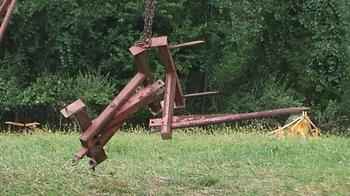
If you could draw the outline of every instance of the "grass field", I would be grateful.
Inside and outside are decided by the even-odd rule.
[[[76,166],[72,166],[70,161],[74,152],[79,148],[78,134],[67,135],[46,133],[21,136],[17,135],[5,134],[0,135],[0,195],[151,195],[294,195],[350,195],[350,139],[338,137],[326,137],[308,140],[300,139],[277,140],[268,136],[249,134],[205,135],[201,134],[195,135],[175,134],[173,141],[161,141],[159,135],[133,134],[122,133],[117,135],[107,148],[109,159],[99,166],[95,172],[89,171],[86,158]]]

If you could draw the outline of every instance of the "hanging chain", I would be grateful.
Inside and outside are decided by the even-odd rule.
[[[151,45],[152,31],[153,19],[155,14],[156,0],[145,0],[145,6],[144,19],[144,23],[143,36],[141,40],[144,43],[149,46]]]

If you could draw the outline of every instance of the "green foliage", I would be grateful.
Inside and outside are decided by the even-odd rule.
[[[286,107],[297,107],[303,105],[303,101],[298,94],[294,91],[290,89],[288,90],[284,84],[279,84],[274,82],[274,80],[269,80],[262,83],[258,84],[248,92],[244,92],[243,89],[239,92],[225,100],[226,104],[223,105],[229,105],[228,111],[240,112],[251,111],[274,109]]]
[[[2,111],[7,111],[11,109],[11,107],[12,107],[16,106],[19,102],[19,100],[17,96],[18,89],[17,89],[13,80],[7,81],[3,80],[5,79],[0,78],[0,106]]]
[[[25,89],[21,95],[22,97],[22,104],[27,106],[40,105],[46,105],[59,106],[59,100],[72,100],[74,90],[71,85],[72,84],[71,80],[62,80],[59,76],[53,75],[46,75],[48,76],[43,76],[36,79],[36,81],[32,83],[32,85]]]
[[[88,105],[92,107],[92,111],[96,111],[101,110],[101,106],[107,105],[111,98],[115,89],[115,85],[109,80],[108,76],[104,76],[100,74],[93,73],[89,73],[85,74],[80,73],[76,78],[71,78],[63,77],[55,75],[50,75],[39,77],[31,86],[27,88],[18,96],[22,96],[22,103],[24,106],[47,105],[58,109],[71,102],[81,97],[86,103]]]
[[[330,100],[325,108],[319,109],[321,108],[316,108],[315,113],[315,118],[318,122],[322,122],[321,127],[322,129],[331,133],[340,133],[345,132],[341,129],[347,125],[348,125],[349,121],[348,116],[344,115],[344,113],[342,113],[342,109],[341,106],[343,105],[337,102],[338,101]]]
[[[71,85],[75,95],[76,95],[75,99],[78,97],[82,98],[87,105],[90,110],[95,115],[103,109],[102,107],[108,105],[112,98],[115,93],[116,85],[109,79],[109,75],[104,75],[93,73],[88,73],[86,74],[80,74]],[[65,101],[69,99],[61,99]]]

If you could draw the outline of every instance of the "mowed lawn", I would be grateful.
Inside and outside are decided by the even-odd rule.
[[[64,134],[42,133],[30,135],[18,135],[4,134],[0,135],[0,195],[148,195],[298,195],[350,195],[350,139],[335,136],[306,140],[299,138],[284,140],[278,140],[267,136],[255,134],[225,134],[209,135],[201,134],[195,135],[175,134],[172,141],[162,141],[158,135],[118,133],[107,147],[109,159],[100,165],[95,172],[89,170],[85,159],[75,166],[71,165],[72,154],[79,148],[78,134]]]

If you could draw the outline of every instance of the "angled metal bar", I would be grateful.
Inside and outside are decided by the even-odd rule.
[[[209,92],[203,92],[197,93],[187,94],[183,96],[186,98],[191,98],[195,97],[208,96],[217,95],[221,93],[218,91],[211,91]]]
[[[138,55],[144,52],[145,50],[146,52],[146,48],[143,48],[145,47],[138,45],[136,45],[129,48],[130,53],[134,56]]]
[[[164,87],[165,85],[163,81],[159,80],[150,85],[149,85],[135,94],[134,96],[130,98],[128,102],[126,102],[120,110],[114,114],[113,118],[108,124],[105,129],[110,129],[114,127],[121,122],[125,120],[131,115],[135,113],[142,107],[148,104],[153,102],[155,100],[159,100],[164,94]]]
[[[0,11],[0,17],[6,16],[5,15],[10,3],[11,3],[11,0],[4,0],[1,2]]]
[[[153,75],[152,75],[148,61],[148,51],[145,51],[135,56],[134,57],[134,62],[137,66],[139,72],[144,73],[146,76],[146,78],[144,82],[144,86],[146,86],[152,84],[154,81]],[[160,102],[152,102],[154,103],[150,103],[149,107],[152,114],[157,114],[161,111],[161,107]]]
[[[272,110],[259,112],[246,113],[238,114],[230,114],[208,115],[201,115],[179,116],[174,116],[172,126],[174,129],[208,125],[217,124],[228,122],[263,118],[267,118],[286,115],[302,113],[301,112],[309,110],[309,108],[305,107],[295,107],[293,108],[288,108]],[[158,118],[159,119],[151,119],[149,126],[156,128],[162,127],[164,123],[162,119]]]
[[[77,113],[81,111],[85,108],[86,108],[86,106],[82,100],[80,99],[77,100],[64,108],[59,112],[66,118],[69,118],[73,116]]]
[[[80,126],[81,132],[85,131],[91,124],[92,123],[91,119],[88,114],[86,108],[85,108],[79,112],[75,115],[78,122]]]
[[[81,99],[78,99],[78,100],[69,105],[60,111],[62,115],[66,118],[70,118],[70,117],[74,116],[78,122],[82,131],[86,130],[91,124],[91,120],[87,112],[86,107],[86,106]]]
[[[146,77],[145,74],[141,73],[137,73],[134,77],[114,99],[106,108],[92,123],[80,136],[80,140],[83,146],[88,147],[89,143],[87,142],[97,135],[102,128],[107,125],[107,124],[112,118],[115,112],[134,94],[138,86],[144,81]]]
[[[100,151],[118,130],[123,124],[125,120],[129,118],[133,114],[138,111],[141,107],[145,106],[162,96],[164,92],[164,82],[159,80],[141,90],[134,95],[114,114],[113,118],[99,135],[98,137],[93,139],[89,148],[87,147],[82,147],[75,155],[75,159],[78,160],[82,159],[86,155],[91,158],[94,159],[99,156],[96,152]],[[89,153],[91,148],[93,153]],[[96,159],[95,162],[99,163]],[[100,156],[103,157],[103,155]],[[105,152],[100,152],[103,153]]]
[[[187,47],[196,45],[205,43],[205,41],[200,40],[198,41],[194,41],[180,44],[170,45],[169,47],[170,49],[174,49],[183,47]]]
[[[176,72],[176,66],[173,59],[170,51],[168,46],[160,46],[159,49],[160,59],[162,63],[166,66],[166,72],[173,72],[176,82],[176,89],[175,102],[177,107],[184,107],[185,105],[185,98],[184,98],[182,89],[181,84]]]
[[[164,93],[164,82],[163,82],[159,80],[160,81],[158,81],[139,92],[135,96],[130,99],[127,104],[120,109],[114,116],[112,121],[107,125],[105,134],[104,132],[99,139],[100,144],[104,146],[110,139],[114,134],[120,127],[126,119],[127,119],[132,115],[137,112],[140,108],[145,106],[151,103],[155,100],[158,100]]]
[[[2,15],[6,14],[5,15],[1,22],[0,31],[0,41],[2,40],[8,25],[14,9],[16,4],[16,0],[10,0],[6,1],[6,0],[3,2],[1,9],[0,7],[1,16]]]

